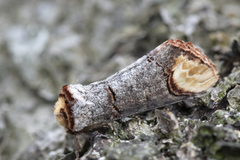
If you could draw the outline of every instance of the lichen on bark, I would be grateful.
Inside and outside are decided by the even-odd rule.
[[[181,39],[185,41],[190,41],[201,48],[216,65],[221,76],[219,81],[213,89],[217,89],[214,93],[210,92],[205,96],[167,106],[169,112],[174,114],[178,122],[179,127],[177,132],[167,133],[162,133],[159,127],[154,128],[158,121],[154,114],[154,110],[119,120],[114,121],[113,124],[98,131],[93,140],[88,141],[80,153],[81,159],[100,159],[112,158],[121,159],[121,154],[127,159],[134,157],[146,159],[195,159],[199,160],[210,159],[240,159],[234,150],[239,150],[239,135],[240,125],[238,105],[238,88],[236,84],[239,80],[239,44],[240,8],[238,0],[219,1],[213,0],[172,1],[164,0],[159,1],[153,0],[118,1],[94,0],[81,1],[73,0],[69,1],[63,0],[54,1],[30,0],[24,0],[18,1],[9,0],[0,2],[0,34],[0,159],[16,159],[20,160],[31,159],[49,160],[58,159],[71,160],[76,158],[75,151],[74,137],[66,134],[64,130],[59,127],[52,112],[52,107],[63,84],[87,84],[104,79],[128,65],[168,39]],[[194,138],[201,139],[202,135],[198,131],[200,126],[209,125],[215,143],[209,146],[195,143]],[[233,136],[233,140],[226,138]],[[139,151],[136,155],[126,153],[135,153]],[[125,144],[129,150],[124,149]],[[114,155],[110,156],[113,150]]]

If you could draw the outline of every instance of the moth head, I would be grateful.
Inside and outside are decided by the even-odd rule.
[[[69,127],[68,126],[68,120],[67,116],[65,112],[65,108],[66,104],[65,101],[65,97],[60,95],[59,96],[58,100],[55,104],[54,110],[54,114],[56,118],[57,122],[58,120],[59,125],[64,127],[65,128]]]
[[[169,75],[168,83],[170,91],[176,95],[194,95],[202,93],[206,91],[216,84],[219,78],[216,67],[207,56],[203,54],[203,53],[200,49],[195,47],[189,42],[184,42],[179,40],[176,40],[172,42],[175,46],[180,47],[181,53],[176,59],[175,57],[173,68],[172,66],[170,77]]]
[[[69,85],[65,85],[64,87],[63,85],[61,92],[57,101],[55,104],[54,109],[54,114],[59,125],[63,127],[66,131],[66,132],[70,133],[72,132],[71,129],[72,129],[74,124],[72,116],[72,112],[71,108],[74,101],[70,92],[69,91]]]
[[[84,94],[85,96],[85,91],[82,85],[78,84],[79,85],[67,85],[63,86],[57,102],[55,104],[54,110],[54,114],[59,125],[63,127],[66,131],[67,133],[74,134],[80,131],[85,127],[91,124],[92,122],[89,117],[91,117],[91,112],[88,112],[89,110],[94,104],[87,101],[86,100]]]

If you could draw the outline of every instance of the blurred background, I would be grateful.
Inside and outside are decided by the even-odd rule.
[[[217,59],[218,55],[223,54],[230,50],[232,40],[240,40],[240,2],[236,0],[181,0],[134,0],[128,1],[92,0],[0,0],[0,160],[29,159],[53,159],[66,153],[66,135],[64,130],[58,126],[53,113],[54,104],[63,85],[72,83],[88,84],[95,81],[103,79],[130,64],[153,49],[166,40],[171,38],[189,41],[202,48],[205,52],[215,63],[220,71],[222,69],[221,62]]]

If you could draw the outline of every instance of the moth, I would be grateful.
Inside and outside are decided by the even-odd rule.
[[[54,113],[60,126],[63,126],[66,131],[71,134],[76,134],[87,130],[96,128],[111,121],[135,114],[172,104],[186,99],[190,97],[203,94],[217,82],[219,78],[216,67],[208,57],[198,48],[193,46],[192,42],[184,42],[181,40],[176,40],[170,39],[157,47],[153,50],[125,68],[102,81],[95,82],[88,85],[72,84],[63,86],[54,108]]]

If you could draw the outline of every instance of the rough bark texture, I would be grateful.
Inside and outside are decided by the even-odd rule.
[[[100,0],[59,0],[55,1],[45,0],[0,0],[0,123],[0,160],[24,160],[28,159],[45,160],[72,160],[76,158],[75,151],[74,136],[68,134],[59,126],[53,113],[53,107],[58,97],[59,92],[64,84],[81,84],[85,85],[104,79],[132,63],[160,44],[169,39],[181,39],[185,41],[191,41],[195,46],[200,46],[204,52],[215,64],[221,77],[218,82],[209,93],[201,97],[188,99],[182,102],[166,106],[166,113],[160,109],[162,117],[160,121],[156,118],[154,110],[110,122],[110,125],[92,136],[91,143],[87,142],[80,154],[81,159],[130,160],[154,160],[158,159],[167,160],[178,160],[194,159],[198,160],[215,159],[223,160],[230,159],[240,159],[240,98],[239,94],[240,66],[240,48],[239,44],[240,36],[240,9],[239,0],[181,0],[140,0],[122,1]],[[167,111],[175,115],[179,128],[173,132],[170,132],[176,122],[166,115]]]

